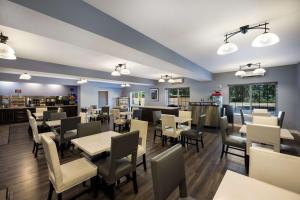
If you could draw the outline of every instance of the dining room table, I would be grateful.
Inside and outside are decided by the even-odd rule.
[[[213,200],[255,200],[264,200],[268,199],[277,200],[300,200],[300,194],[295,193],[286,189],[275,186],[253,178],[228,170],[227,170],[219,186],[217,191],[214,196]]]
[[[38,119],[43,119],[43,113],[41,112],[36,112],[31,114],[36,118],[34,119],[40,120]]]
[[[110,151],[111,145],[111,138],[116,136],[120,135],[120,133],[113,131],[105,131],[107,132],[103,132],[87,136],[74,139],[71,140],[71,143],[84,152],[90,157],[93,157],[105,152]]]
[[[59,127],[61,124],[61,120],[50,120],[52,121],[47,121],[45,122],[46,124],[47,125],[51,128]]]
[[[283,139],[289,140],[293,140],[295,139],[294,137],[288,129],[281,128],[280,133],[280,138]],[[247,125],[242,125],[239,131],[239,133],[246,134],[247,134]]]

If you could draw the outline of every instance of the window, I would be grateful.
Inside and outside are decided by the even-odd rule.
[[[144,106],[145,100],[145,92],[143,91],[134,91],[132,92],[131,93],[131,106]]]
[[[234,109],[234,112],[241,112],[238,110],[242,109],[246,113],[251,113],[254,108],[263,108],[268,109],[269,112],[275,113],[276,109],[276,89],[277,83],[259,83],[255,84],[235,85],[230,85],[229,88],[229,99],[230,105],[232,105]]]
[[[168,98],[167,99],[167,104],[170,105],[175,105],[181,107],[187,107],[189,103],[190,99],[190,88],[170,88],[168,89],[167,90],[167,94]]]

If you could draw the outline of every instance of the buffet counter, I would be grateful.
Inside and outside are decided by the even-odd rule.
[[[27,122],[28,120],[26,109],[30,110],[33,114],[36,110],[36,107],[11,107],[9,108],[0,108],[0,124],[7,124],[14,123]],[[59,107],[63,109],[66,113],[68,117],[77,116],[78,114],[78,106],[76,105],[58,105],[56,106],[45,106],[49,109],[47,110],[57,110]]]

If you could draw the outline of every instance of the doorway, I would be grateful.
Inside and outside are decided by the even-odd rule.
[[[98,91],[98,107],[100,108],[104,106],[107,106],[108,104],[108,91]]]

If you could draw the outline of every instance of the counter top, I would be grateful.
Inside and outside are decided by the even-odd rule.
[[[145,108],[157,109],[161,109],[170,110],[179,109],[179,107],[174,107],[160,106],[133,106],[131,107]]]
[[[10,107],[8,108],[0,108],[0,110],[5,110],[6,109],[6,110],[21,109],[29,109],[38,108],[36,107]],[[41,107],[45,107],[49,108],[54,107],[52,108],[61,107],[67,107],[78,106],[76,105],[57,105],[55,106],[39,106]]]

